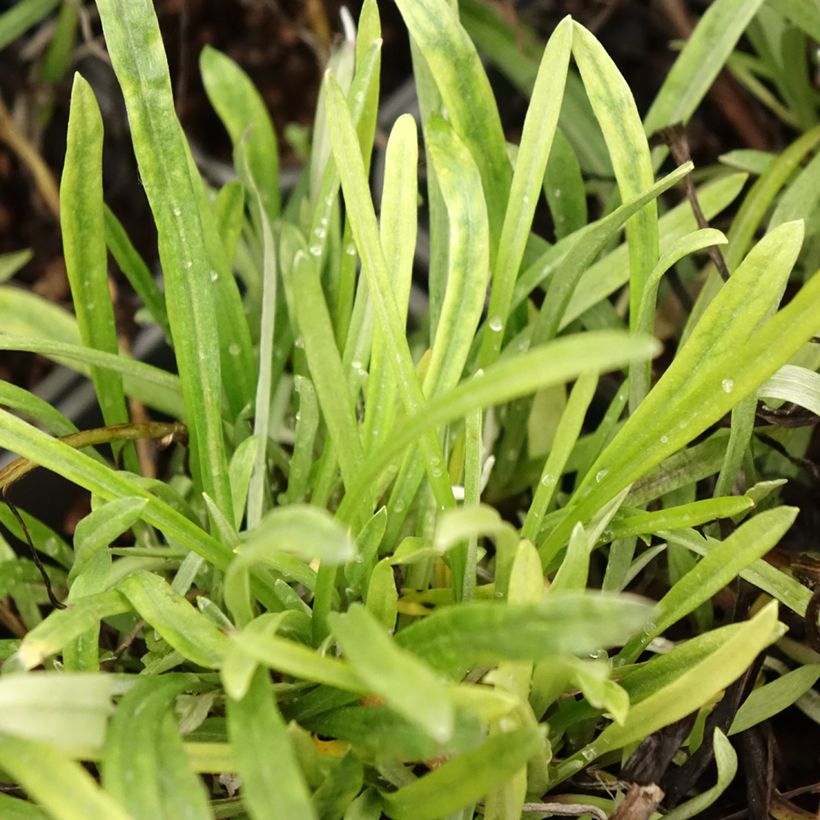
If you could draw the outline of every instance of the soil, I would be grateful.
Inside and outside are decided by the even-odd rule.
[[[296,168],[299,159],[285,137],[287,125],[310,126],[318,89],[333,40],[341,36],[340,0],[155,0],[175,86],[178,113],[205,173],[217,178],[230,161],[230,142],[212,112],[199,79],[197,63],[200,50],[208,43],[232,56],[250,74],[264,98],[279,133],[283,168]],[[49,39],[49,21],[0,52],[0,97],[57,181],[61,170],[72,71],[79,70],[93,85],[102,109],[106,128],[105,173],[107,200],[149,264],[156,264],[156,239],[146,201],[133,193],[140,191],[121,98],[105,54],[92,3],[85,3],[85,27],[78,44],[72,69],[64,79],[49,86],[38,81],[36,67]],[[569,13],[596,33],[625,76],[644,113],[676,55],[669,42],[684,36],[709,3],[698,0],[496,0],[496,5],[513,20],[521,19],[546,35],[560,18]],[[34,258],[13,280],[62,305],[70,304],[56,216],[15,154],[0,140],[0,253],[31,247]],[[780,149],[795,137],[729,78],[724,76],[688,126],[688,137],[695,163],[713,162],[724,151],[742,148]],[[742,763],[748,785],[763,782],[768,748],[774,757],[774,784],[783,792],[820,781],[816,749],[820,749],[820,728],[793,708],[770,723],[772,733],[752,744]],[[381,2],[384,41],[382,91],[388,94],[410,74],[408,41],[393,3]],[[51,366],[31,355],[0,354],[0,377],[31,389]],[[807,544],[816,530],[818,484],[795,484],[789,501],[805,507],[804,525]],[[750,797],[741,777],[709,816],[719,817],[746,810]],[[492,80],[498,84],[505,122],[520,122],[526,103],[492,71]],[[132,330],[136,300],[113,267],[120,321]],[[812,813],[818,809],[816,793],[794,798],[795,804]],[[820,462],[820,434],[808,456]],[[714,772],[709,768],[703,776],[705,788],[714,783]],[[43,109],[49,104],[53,113],[43,126]],[[354,19],[361,3],[348,2]],[[71,522],[65,519],[54,524],[71,530]],[[0,0],[0,11],[15,1]]]

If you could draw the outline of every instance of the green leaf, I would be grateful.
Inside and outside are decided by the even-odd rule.
[[[315,651],[301,644],[281,638],[251,632],[246,629],[232,635],[230,640],[246,654],[260,663],[296,678],[323,684],[348,691],[364,694],[367,688],[354,673],[349,664],[333,658],[320,655]]]
[[[715,785],[673,809],[663,816],[672,820],[686,820],[697,817],[716,801],[719,796],[727,789],[737,773],[738,763],[737,755],[723,732],[716,728],[713,735],[714,756],[717,769],[717,781]]]
[[[74,758],[96,757],[102,747],[109,717],[114,710],[111,699],[115,685],[114,676],[106,674],[70,674],[48,671],[27,674],[8,674],[0,678],[0,732],[36,741],[47,742]]]
[[[107,500],[135,495],[148,500],[142,520],[157,527],[184,548],[194,551],[221,569],[226,568],[231,556],[228,549],[181,514],[133,481],[62,442],[52,438],[0,408],[0,445],[53,471]]]
[[[164,640],[185,657],[198,665],[208,668],[218,668],[221,664],[229,645],[228,639],[210,620],[201,614],[182,596],[177,593],[158,575],[145,571],[137,571],[121,581],[118,588],[144,620],[161,635]]]
[[[805,312],[820,287],[820,276],[814,278],[786,308],[761,325],[778,299],[803,240],[801,223],[788,223],[776,229],[757,244],[711,304],[669,368],[591,467],[567,507],[563,518],[539,549],[546,564],[557,554],[575,523],[584,520],[613,496],[713,424],[783,364],[816,331],[816,324]]]
[[[559,765],[551,782],[551,787],[581,770],[603,754],[640,741],[651,733],[680,719],[698,709],[740,676],[759,653],[779,636],[776,602],[771,602],[733,634],[731,638],[703,660],[679,674],[667,685],[637,703],[633,703],[623,724],[611,724],[593,741]]]
[[[423,56],[437,87],[456,133],[469,149],[480,171],[488,209],[491,243],[491,260],[495,259],[506,205],[510,189],[511,173],[503,131],[491,87],[475,47],[459,22],[457,12],[444,0],[397,0],[397,5],[413,41]]]
[[[253,820],[290,820],[297,817],[309,820],[316,817],[302,773],[299,768],[287,730],[276,705],[267,672],[258,669],[246,694],[240,699],[229,698],[227,704],[229,734],[237,765],[237,772],[241,778],[243,802]]]
[[[220,344],[210,278],[211,264],[198,205],[201,181],[193,176],[184,135],[175,114],[168,68],[153,3],[148,0],[97,0],[108,51],[124,95],[140,175],[156,222],[164,276],[166,301],[191,438],[194,476],[223,512],[230,513],[231,500],[221,418]]]
[[[784,365],[768,380],[757,390],[757,395],[762,398],[790,401],[820,416],[820,374],[803,367],[792,365]]]
[[[133,245],[124,228],[114,213],[106,205],[104,210],[105,230],[105,241],[113,257],[155,322],[161,327],[166,336],[170,338],[170,332],[164,297],[146,264]]]
[[[79,74],[75,74],[72,90],[65,158],[60,186],[61,222],[64,256],[81,338],[85,345],[116,355],[118,351],[117,330],[109,291],[105,237],[102,178],[103,122],[92,88]],[[126,423],[129,419],[121,377],[113,372],[92,367],[90,373],[106,426]],[[137,470],[136,456],[132,446],[126,445],[126,463],[130,470]]]
[[[479,375],[461,382],[458,386],[431,400],[414,415],[410,416],[380,450],[368,459],[354,487],[348,491],[338,514],[343,517],[364,498],[371,484],[403,449],[416,441],[423,432],[462,417],[477,409],[506,402],[534,392],[547,386],[564,382],[586,372],[613,370],[634,359],[652,356],[657,348],[654,340],[613,332],[598,332],[561,338],[516,357],[498,362]]]
[[[415,413],[424,406],[424,395],[418,381],[399,312],[392,295],[391,286],[363,164],[361,158],[350,112],[339,84],[329,75],[326,86],[332,148],[339,172],[349,219],[357,247],[361,255],[363,269],[392,365],[395,370],[402,402],[407,413]],[[441,467],[445,460],[438,439],[432,430],[425,430],[420,442],[425,457],[427,474],[438,503],[446,508],[454,505],[449,482]]]
[[[348,751],[342,759],[332,767],[322,783],[312,796],[316,814],[320,820],[341,820],[344,811],[361,789],[363,782],[363,767],[361,762],[354,752]]]
[[[376,694],[384,698],[386,704],[439,742],[447,742],[452,735],[455,717],[453,705],[444,686],[428,667],[400,648],[389,638],[380,624],[361,605],[354,605],[343,615],[332,613],[329,620],[331,630],[341,645],[344,654],[361,680]]]
[[[793,578],[762,559],[757,559],[740,572],[740,576],[770,595],[798,614],[804,616],[811,597],[811,591]],[[683,530],[675,532],[663,532],[659,534],[671,543],[678,544],[702,556],[706,556],[721,546],[722,542],[709,538],[705,538],[693,530]]]
[[[651,512],[630,510],[614,520],[611,526],[604,535],[609,540],[653,533],[663,530],[697,526],[717,519],[737,516],[755,506],[752,500],[744,496],[728,496],[703,500]]]
[[[172,711],[176,695],[199,686],[198,678],[193,675],[169,673],[161,676],[139,679],[120,701],[107,734],[101,769],[103,784],[107,792],[114,796],[135,820],[164,817],[213,818],[203,785],[190,767]]]
[[[483,335],[479,361],[483,368],[491,364],[499,355],[508,318],[513,291],[537,204],[539,188],[544,177],[558,121],[573,35],[571,19],[565,18],[555,29],[548,42],[540,63],[524,125],[492,275],[492,282],[488,312],[489,319]]]
[[[33,256],[33,252],[29,249],[24,249],[17,251],[8,253],[0,254],[0,284],[5,282],[12,278],[15,274],[27,264]]]
[[[729,731],[730,736],[744,731],[778,714],[790,706],[811,689],[820,677],[820,664],[812,663],[787,672],[773,681],[756,688],[752,691],[737,711]]]
[[[60,651],[66,644],[99,624],[102,619],[130,611],[131,607],[127,600],[115,590],[86,597],[63,610],[56,610],[27,634],[18,650],[7,663],[9,669],[29,670],[41,664],[44,660]]]
[[[691,612],[734,579],[742,570],[773,548],[795,520],[798,510],[790,507],[782,507],[763,512],[747,521],[721,543],[720,547],[713,550],[671,588],[658,604],[657,616],[643,634],[635,637],[625,647],[619,655],[623,662],[631,662],[653,638],[661,634],[670,626]]]
[[[544,177],[543,190],[548,203],[553,222],[556,239],[560,240],[585,226],[588,220],[586,192],[580,167],[573,146],[561,130],[557,128]]]
[[[263,100],[250,79],[233,59],[207,45],[200,54],[200,69],[204,86],[209,99],[229,134],[235,150],[241,143],[253,183],[258,189],[267,218],[272,223],[279,217],[279,173],[278,152],[275,132]],[[245,170],[239,167],[240,175]]]
[[[457,676],[474,665],[502,660],[536,660],[549,655],[577,655],[623,642],[649,620],[653,608],[636,598],[593,593],[564,593],[530,604],[504,604],[477,601],[441,608],[397,633],[396,639],[400,646],[415,653],[436,669]]]
[[[60,0],[19,0],[15,5],[0,16],[0,49],[4,48],[15,40],[28,29],[48,15],[59,4]]]
[[[73,342],[66,342],[3,334],[0,338],[0,350],[17,350],[41,354],[80,373],[87,373],[86,364],[122,374],[127,393],[137,396],[151,406],[176,418],[183,419],[184,413],[180,396],[181,390],[178,377],[154,366],[125,357],[81,346]],[[49,316],[40,317],[41,321],[49,321]],[[3,294],[0,288],[0,302]]]
[[[386,814],[394,820],[433,820],[450,815],[467,805],[478,800],[505,782],[543,747],[543,731],[534,727],[495,734],[478,748],[451,759],[433,771],[393,793],[382,793]]]
[[[604,136],[612,163],[622,202],[627,202],[639,196],[654,184],[654,176],[648,145],[633,96],[624,79],[597,39],[583,27],[574,23],[572,50],[591,104]],[[638,310],[648,276],[658,257],[658,226],[657,207],[653,198],[627,223],[626,232],[630,263],[630,327],[634,330],[647,330],[637,326]]]
[[[102,791],[96,782],[80,763],[71,760],[47,743],[0,735],[0,767],[26,790],[27,794],[44,808],[54,820],[128,820],[132,816],[122,809],[112,797]]]
[[[646,116],[644,124],[647,134],[652,134],[662,128],[681,122],[686,123],[704,97],[750,21],[762,4],[762,0],[716,0],[707,9],[666,78]]]
[[[48,340],[76,344],[81,340],[75,318],[69,312],[44,298],[21,288],[3,285],[0,289],[0,318],[3,324],[3,333],[16,336],[29,335]]]

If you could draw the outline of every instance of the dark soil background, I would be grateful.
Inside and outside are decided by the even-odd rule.
[[[341,36],[340,0],[155,0],[175,85],[177,110],[204,174],[217,182],[230,169],[230,143],[206,99],[199,77],[197,56],[207,43],[229,54],[248,72],[263,95],[279,134],[283,172],[295,171],[300,161],[284,136],[292,126],[310,127],[318,88],[334,40]],[[47,86],[37,81],[37,67],[50,38],[50,20],[0,52],[0,97],[19,128],[42,157],[56,180],[60,179],[72,72],[78,69],[93,85],[102,109],[106,128],[105,167],[106,198],[149,264],[156,264],[156,239],[148,207],[140,191],[123,105],[106,55],[93,3],[86,3],[72,68],[61,82]],[[669,43],[686,36],[709,2],[685,0],[496,0],[496,4],[511,21],[521,20],[546,36],[562,16],[570,14],[597,34],[626,77],[643,113],[648,108],[677,53]],[[769,817],[768,810],[755,808],[755,795],[765,798],[770,784],[783,794],[815,784],[809,793],[772,806],[773,817],[816,817],[820,787],[820,730],[796,709],[790,709],[740,743],[742,773],[708,817]],[[62,305],[71,304],[56,215],[12,150],[0,139],[0,254],[29,247],[35,256],[13,280]],[[738,148],[779,149],[795,138],[727,75],[722,75],[687,129],[695,163],[714,162],[721,153]],[[397,11],[391,2],[380,2],[384,37],[382,89],[383,99],[410,75],[409,46]],[[25,354],[1,353],[0,377],[32,389],[51,367],[47,361]],[[492,70],[505,123],[520,123],[527,103]],[[133,332],[136,301],[112,264],[118,314],[122,329]],[[804,507],[816,536],[818,489],[815,478],[794,501]],[[702,789],[713,785],[715,773],[709,766],[702,776]],[[47,126],[40,127],[45,105],[53,106]],[[70,516],[74,520],[87,509],[83,498]],[[657,745],[639,752],[643,757],[657,755]],[[349,2],[348,7],[355,19],[361,2]],[[72,530],[71,519],[53,523]],[[820,442],[815,434],[815,455],[820,456]],[[694,786],[701,775],[693,774],[689,786]],[[0,0],[0,11],[14,3]]]

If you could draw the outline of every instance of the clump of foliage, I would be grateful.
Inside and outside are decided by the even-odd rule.
[[[365,1],[356,31],[336,50],[323,85],[308,164],[294,192],[281,195],[275,133],[257,91],[232,59],[207,48],[200,63],[207,94],[233,142],[238,179],[215,191],[203,183],[175,114],[167,65],[151,0],[97,0],[108,50],[123,93],[142,182],[155,220],[164,285],[162,293],[102,196],[102,122],[93,91],[80,75],[74,79],[61,198],[62,234],[75,311],[72,317],[9,285],[1,290],[0,316],[14,315],[21,334],[0,336],[0,349],[40,353],[89,374],[107,426],[84,432],[28,391],[0,383],[0,444],[21,457],[0,475],[5,492],[36,465],[56,472],[91,492],[92,508],[69,543],[23,510],[2,509],[2,524],[41,553],[48,591],[35,563],[1,544],[0,585],[25,628],[24,637],[0,641],[0,769],[26,796],[0,794],[3,816],[119,817],[404,818],[552,816],[568,803],[601,817],[625,797],[574,794],[590,766],[618,769],[653,734],[694,715],[656,769],[674,818],[695,817],[723,793],[738,769],[733,738],[797,701],[816,721],[820,711],[806,694],[820,674],[817,656],[785,632],[777,607],[817,620],[809,587],[761,559],[789,530],[798,510],[781,504],[782,477],[797,479],[808,428],[770,426],[782,401],[820,412],[818,333],[818,94],[792,46],[819,35],[817,14],[793,15],[799,3],[715,0],[680,55],[643,122],[621,74],[591,32],[565,18],[544,47],[517,38],[492,9],[476,1],[397,0],[412,41],[427,178],[419,195],[419,125],[405,114],[389,130],[377,215],[369,183],[379,98],[380,24],[376,1]],[[739,202],[727,235],[698,221],[687,199],[672,207],[659,199],[694,172],[688,161],[658,176],[669,151],[647,137],[689,119],[727,59],[752,79],[766,71],[801,136],[779,156],[745,152],[700,172],[693,190],[706,221]],[[109,250],[175,351],[176,374],[134,360],[120,350],[106,282]],[[686,324],[667,336],[668,366],[653,380],[657,308],[671,275],[683,287],[704,267],[704,284]],[[471,37],[531,99],[518,146],[508,147],[489,82]],[[425,203],[430,250],[426,307],[407,321],[421,200]],[[755,591],[753,609],[717,628],[712,598],[739,577]],[[143,478],[134,440],[163,437],[174,447],[165,480]],[[674,776],[715,759],[714,785],[674,790]],[[56,4],[24,2],[0,19],[7,43],[25,6],[36,19]],[[542,193],[555,228],[549,241],[532,230]],[[131,423],[130,398],[172,421]],[[757,53],[742,60],[734,48],[746,28]],[[624,591],[651,578],[656,603]],[[727,281],[707,261],[720,247]]]

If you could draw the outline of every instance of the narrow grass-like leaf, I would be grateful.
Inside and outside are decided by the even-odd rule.
[[[611,724],[587,746],[557,766],[551,785],[556,785],[584,768],[601,755],[645,738],[648,734],[672,723],[697,710],[742,674],[759,652],[779,637],[776,602],[771,602],[733,634],[733,636],[703,660],[686,670],[667,685],[632,706],[623,725]]]
[[[249,530],[257,525],[263,512],[264,494],[267,482],[267,455],[273,382],[273,354],[275,335],[275,320],[277,304],[277,272],[274,242],[269,212],[278,209],[278,201],[265,200],[251,164],[252,158],[243,148],[240,154],[247,162],[247,184],[258,208],[263,247],[262,252],[262,312],[260,325],[259,368],[255,398],[254,433],[257,448],[248,492],[247,511],[247,526]]]
[[[235,149],[240,143],[247,159],[248,169],[262,201],[263,207],[269,221],[273,222],[279,217],[279,168],[276,136],[264,102],[250,79],[233,59],[207,45],[200,54],[200,69],[206,93],[230,136]]]
[[[755,506],[753,501],[745,496],[728,496],[697,501],[682,505],[649,512],[639,511],[630,511],[615,519],[606,533],[607,540],[647,534],[664,530],[698,526],[716,519],[733,517],[751,509]]]
[[[124,228],[111,209],[106,206],[104,211],[105,229],[105,241],[113,257],[155,322],[162,328],[167,337],[170,337],[170,332],[164,297],[146,264],[133,245]]]
[[[620,596],[566,593],[532,604],[507,604],[478,602],[443,608],[399,632],[396,637],[399,645],[417,654],[435,668],[454,675],[479,663],[495,663],[499,660],[536,660],[547,655],[580,654],[624,641],[651,618],[651,606],[639,600]]]
[[[34,674],[4,675],[0,681],[0,732],[11,735],[50,743],[73,757],[81,758],[98,755],[104,741],[108,719],[113,711],[111,700],[115,682],[113,676],[102,674],[67,674],[45,671]]]
[[[416,375],[397,306],[391,294],[390,283],[368,186],[349,109],[339,86],[332,77],[328,76],[326,85],[332,147],[341,179],[348,215],[367,279],[369,292],[374,301],[379,322],[385,335],[385,342],[398,379],[399,392],[406,410],[411,414],[421,410],[424,404],[424,397]],[[431,430],[421,438],[428,476],[438,504],[447,508],[453,505],[452,492],[441,465],[445,462],[436,434]]]
[[[238,530],[241,524],[248,495],[248,489],[258,447],[258,443],[253,435],[245,439],[234,451],[229,462],[229,472],[231,483],[233,506],[233,517],[232,521],[234,528]]]
[[[287,489],[284,500],[286,504],[300,503],[304,498],[309,484],[314,444],[319,424],[319,407],[315,389],[308,378],[296,375],[294,390],[299,393],[299,408],[297,417],[294,448],[291,458]]]
[[[539,549],[546,563],[559,551],[575,522],[583,519],[608,499],[695,437],[752,391],[792,355],[816,330],[816,325],[805,312],[820,287],[820,276],[814,278],[786,308],[759,327],[778,297],[803,240],[801,223],[786,223],[759,242],[719,293],[670,367],[590,469],[566,509],[564,518]],[[780,334],[777,346],[769,341],[775,332]],[[761,346],[765,336],[770,348]]]
[[[71,481],[108,500],[130,496],[137,496],[148,500],[144,520],[160,529],[180,545],[195,552],[223,570],[231,559],[227,548],[184,516],[128,478],[58,440],[52,438],[0,408],[0,445],[36,463],[53,470]]]
[[[253,634],[246,630],[234,634],[231,639],[242,651],[260,663],[271,668],[296,678],[323,684],[347,691],[363,694],[367,691],[367,687],[352,670],[350,665],[334,658],[322,656],[314,650],[296,642],[273,636]]]
[[[587,310],[628,282],[629,275],[627,247],[622,245],[588,268],[565,313],[561,324],[563,328]],[[744,173],[721,178],[698,188],[697,194],[706,219],[711,219],[736,198],[747,178]],[[689,204],[685,200],[659,219],[661,253],[666,253],[672,242],[698,228]],[[553,265],[546,268],[533,266],[531,276],[537,275],[542,278],[554,270]],[[523,274],[521,283],[522,289],[526,279]]]
[[[644,633],[633,638],[623,649],[619,656],[623,662],[630,662],[635,659],[650,641],[692,611],[733,580],[742,570],[773,548],[795,520],[798,510],[790,507],[782,507],[763,512],[747,521],[704,558],[666,593],[659,603],[656,617]]]
[[[586,413],[594,395],[598,382],[597,373],[581,375],[574,386],[555,432],[553,443],[545,463],[521,532],[522,537],[534,542],[538,536],[543,518],[548,509],[565,468],[567,461],[580,433]]]
[[[64,610],[54,610],[49,616],[26,635],[18,650],[7,663],[9,669],[29,670],[41,664],[47,658],[57,653],[71,641],[97,625],[104,618],[128,612],[133,608],[122,595],[115,591],[110,591],[84,598]]]
[[[799,615],[805,615],[811,596],[811,591],[791,576],[783,572],[764,560],[754,561],[739,573],[741,577],[773,597]],[[679,544],[700,555],[705,556],[720,548],[722,542],[706,538],[692,530],[681,530],[674,532],[660,532],[659,536],[672,543]]]
[[[87,373],[86,364],[121,374],[127,391],[136,395],[150,405],[177,418],[184,419],[180,383],[178,377],[159,368],[126,357],[92,349],[69,342],[55,341],[15,335],[0,335],[0,350],[17,350],[41,354],[59,363],[64,363],[81,373]]]
[[[549,207],[553,222],[556,239],[562,239],[587,225],[587,211],[586,192],[580,167],[573,147],[562,131],[557,128],[544,176],[543,188]]]
[[[79,522],[75,530],[74,538],[75,560],[68,577],[70,583],[83,571],[85,564],[100,550],[106,549],[112,542],[129,529],[139,520],[147,504],[144,498],[125,497],[108,502],[90,513]]]
[[[174,648],[196,664],[208,668],[220,667],[228,647],[228,639],[209,619],[202,615],[182,596],[177,593],[158,575],[145,571],[138,571],[128,576],[118,585],[119,589],[145,621],[153,628]]]
[[[173,703],[177,695],[199,685],[198,677],[192,675],[170,673],[160,676],[141,679],[122,697],[109,727],[101,767],[103,784],[107,792],[114,796],[134,819],[179,816],[178,811],[184,812],[184,817],[199,818],[212,817],[203,786],[188,765],[175,721],[171,720]]]
[[[312,506],[294,504],[272,510],[260,522],[251,533],[245,544],[236,550],[238,554],[231,563],[225,577],[225,600],[238,625],[245,625],[253,618],[249,596],[249,572],[253,566],[268,564],[283,554],[295,556],[306,564],[314,560],[319,560],[323,566],[334,566],[356,557],[356,549],[345,528],[326,511]]]
[[[642,332],[651,332],[655,313],[657,292],[662,277],[685,256],[707,248],[713,246],[726,244],[727,240],[723,233],[715,229],[704,228],[685,235],[674,241],[665,251],[647,278],[638,313],[637,326]]]
[[[820,41],[820,11],[812,0],[769,0],[769,4],[787,17],[791,22],[800,27],[815,40]]]
[[[296,321],[303,341],[312,383],[315,388],[324,419],[333,442],[344,482],[350,487],[361,468],[363,456],[353,402],[349,392],[319,276],[317,260],[310,254],[300,250],[296,254],[292,271],[285,270],[286,284],[294,304]]]
[[[246,695],[240,699],[228,698],[228,729],[237,764],[237,770],[242,782],[242,799],[250,815],[255,820],[290,820],[297,817],[310,820],[316,816],[285,725],[276,706],[267,672],[257,669]]]
[[[38,803],[56,820],[130,820],[131,815],[122,809],[112,797],[103,791],[81,764],[70,759],[47,743],[0,735],[0,767],[24,788],[29,796]]]
[[[7,282],[11,278],[31,260],[33,253],[30,249],[26,249],[8,253],[0,254],[0,284]]]
[[[199,484],[226,514],[230,511],[231,501],[220,411],[221,398],[220,347],[209,273],[211,266],[198,205],[201,181],[192,177],[185,140],[175,114],[166,57],[162,47],[156,15],[151,0],[98,0],[97,4],[111,60],[124,94],[140,175],[155,218],[164,273],[168,313],[193,447],[193,472]]]
[[[439,742],[447,742],[452,735],[455,716],[453,704],[443,685],[430,669],[407,652],[397,647],[384,631],[382,626],[361,606],[353,606],[343,615],[333,613],[329,622],[331,630],[338,640],[346,657],[361,680],[376,694],[384,698],[386,704]]]
[[[687,122],[705,95],[748,24],[762,4],[762,0],[716,0],[706,11],[666,78],[644,121],[646,133],[650,135],[662,128],[681,122]]]
[[[597,39],[588,30],[574,23],[572,50],[592,106],[600,125],[610,155],[622,202],[627,202],[639,196],[654,184],[654,176],[648,145],[633,96],[624,79]],[[653,199],[632,218],[625,228],[630,260],[630,328],[637,329],[638,310],[648,276],[658,257],[658,226],[657,207]]]
[[[544,387],[566,381],[586,372],[611,370],[624,365],[634,358],[650,357],[657,348],[655,341],[642,337],[630,337],[623,333],[602,332],[562,338],[512,359],[498,362],[479,376],[467,380],[432,400],[416,414],[410,417],[380,451],[369,458],[356,484],[340,508],[340,514],[348,514],[351,507],[362,500],[370,485],[402,450],[418,439],[422,432],[461,417],[476,409],[506,402],[534,392]]]
[[[386,814],[394,820],[430,820],[451,815],[465,806],[476,801],[503,783],[524,765],[542,747],[543,737],[540,729],[528,728],[496,734],[476,749],[451,759],[433,771],[393,793],[382,793]]]
[[[793,365],[784,365],[768,380],[757,390],[758,397],[788,401],[809,410],[820,416],[820,374],[806,368]]]
[[[772,681],[753,690],[737,711],[729,731],[730,736],[742,732],[763,721],[773,717],[796,702],[803,695],[812,688],[820,677],[820,663],[814,663],[792,670]]]
[[[313,794],[312,798],[316,813],[321,820],[341,817],[350,803],[362,788],[364,772],[362,763],[357,755],[352,751],[348,751],[329,771],[322,782]]]
[[[510,190],[511,174],[501,122],[490,85],[475,47],[459,22],[457,12],[444,0],[397,0],[397,5],[413,40],[427,63],[456,133],[469,149],[480,170],[489,215],[491,260],[495,260],[504,213]]]
[[[75,317],[64,309],[35,294],[24,289],[10,286],[2,286],[0,290],[0,319],[2,319],[4,335],[30,336],[77,345],[81,340]]]
[[[697,817],[716,801],[719,796],[727,789],[737,773],[738,763],[737,755],[723,732],[716,728],[713,735],[713,744],[714,756],[717,769],[717,781],[715,785],[673,809],[663,816],[671,820],[686,820]]]
[[[418,170],[418,137],[414,119],[409,115],[403,115],[396,122],[391,131],[385,154],[384,178],[380,214],[380,239],[395,298],[400,322],[406,322],[417,234]],[[372,348],[366,393],[364,425],[362,435],[365,452],[370,453],[375,445],[384,440],[395,420],[397,379],[382,328],[376,324],[372,332]],[[368,302],[372,304],[372,298],[368,296]]]
[[[563,97],[563,86],[565,81],[573,35],[572,21],[566,17],[555,29],[546,46],[539,68],[523,129],[492,276],[492,282],[488,312],[489,320],[484,332],[479,359],[480,366],[486,367],[496,359],[500,352],[508,317],[513,290],[529,235],[541,185],[550,153]]]
[[[60,0],[19,0],[14,6],[0,15],[0,49],[4,48],[16,39],[29,28],[37,23],[49,14],[59,4]]]
[[[77,427],[52,405],[25,389],[4,381],[0,381],[0,405],[7,407],[27,417],[53,434],[59,436],[67,435],[77,432]]]

